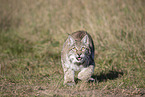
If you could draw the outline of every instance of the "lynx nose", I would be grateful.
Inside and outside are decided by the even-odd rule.
[[[79,58],[80,57],[82,53],[78,53]]]
[[[81,57],[82,53],[81,52],[76,54],[78,55],[75,57]]]
[[[77,57],[78,61],[79,60],[83,59],[81,57],[82,53],[78,53],[76,57]]]

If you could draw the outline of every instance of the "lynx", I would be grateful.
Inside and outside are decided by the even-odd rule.
[[[95,65],[94,58],[94,46],[93,41],[90,35],[85,31],[77,31],[68,36],[68,37],[63,46],[63,48],[61,54],[61,60],[64,73],[64,84],[71,85],[69,86],[75,85],[74,77],[75,75],[75,71],[79,71],[78,75],[78,79],[85,81],[93,80],[95,79],[91,78],[92,74],[93,74]]]

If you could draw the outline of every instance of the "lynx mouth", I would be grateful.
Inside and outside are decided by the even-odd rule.
[[[74,63],[77,64],[79,66],[83,64],[85,61],[82,57],[77,57],[76,59],[78,60]]]
[[[83,59],[79,57],[78,60],[79,60]]]
[[[79,57],[75,58],[79,61],[80,61],[84,58]]]

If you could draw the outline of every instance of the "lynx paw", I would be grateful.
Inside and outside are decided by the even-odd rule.
[[[64,85],[72,86],[76,85],[74,84],[76,83],[71,81],[69,82],[64,83]]]
[[[94,78],[90,78],[89,77],[88,82],[95,82],[95,79]]]
[[[74,86],[76,84],[74,83],[67,83],[66,85],[70,86]]]

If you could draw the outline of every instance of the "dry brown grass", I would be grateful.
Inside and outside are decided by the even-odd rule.
[[[33,0],[26,0],[22,1],[18,0],[0,0],[0,61],[0,90],[1,88],[0,96],[29,96],[37,96],[94,96],[132,96],[137,95],[141,96],[145,94],[145,76],[144,74],[145,68],[144,64],[145,60],[145,38],[144,40],[145,34],[145,0],[110,0],[106,1],[98,0],[91,1],[87,0],[79,0],[81,1],[73,0],[41,0],[37,1]],[[84,83],[75,79],[78,83],[76,86],[72,87],[63,86],[63,72],[61,67],[60,58],[60,53],[63,43],[69,34],[77,30],[85,30],[89,32],[93,38],[95,46],[96,53],[95,54],[95,61],[96,63],[95,72],[93,76],[97,81],[92,83]]]

